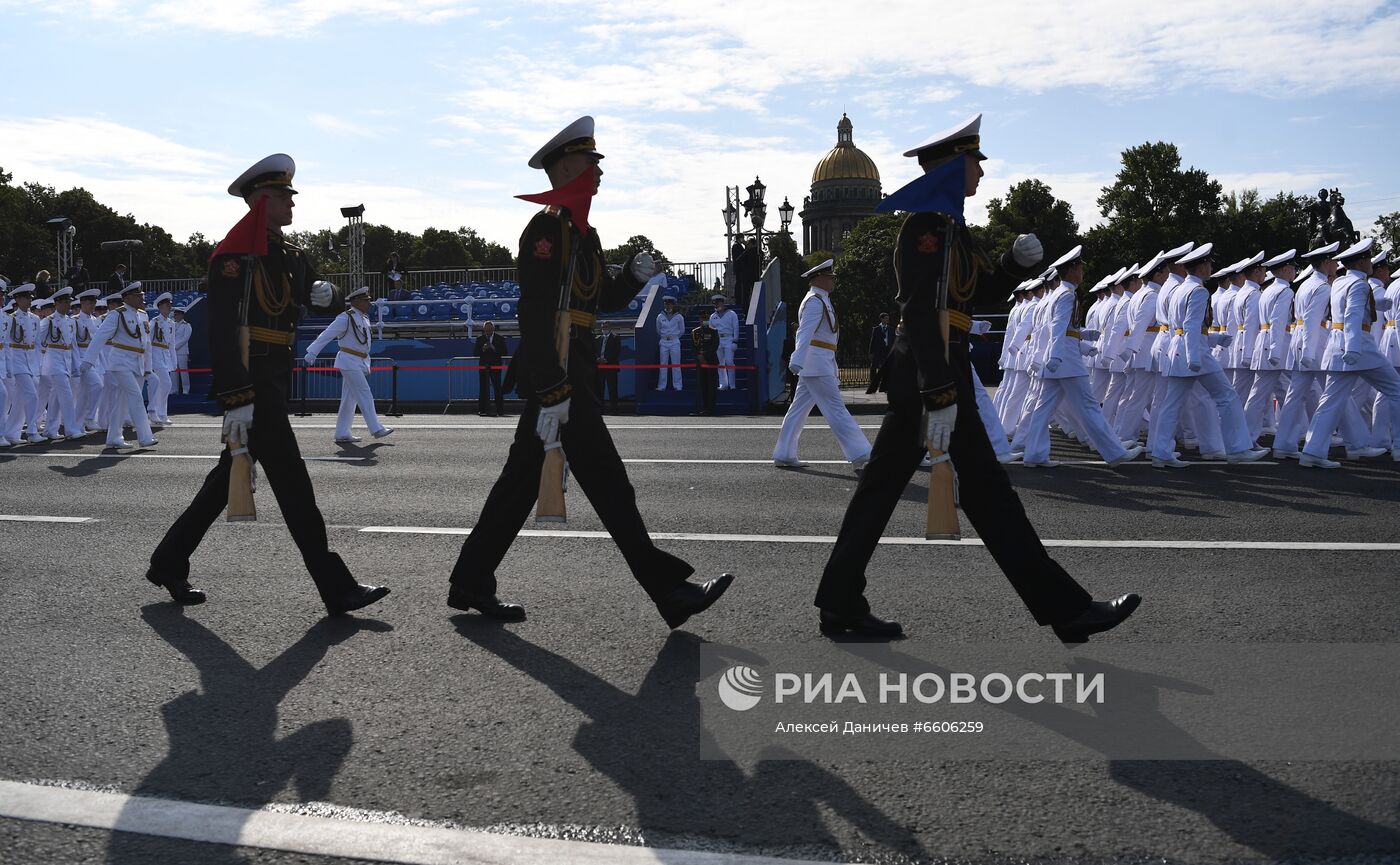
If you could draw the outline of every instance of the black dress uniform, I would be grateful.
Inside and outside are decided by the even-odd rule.
[[[210,361],[213,374],[212,396],[225,411],[253,403],[254,415],[247,442],[251,457],[261,465],[292,536],[329,612],[338,613],[363,606],[387,593],[386,589],[358,585],[340,556],[329,550],[326,528],[289,419],[287,393],[292,371],[295,333],[304,306],[311,306],[311,288],[319,278],[306,253],[269,231],[266,255],[220,254],[211,258],[208,275]],[[226,447],[192,502],[153,552],[147,578],[170,589],[177,600],[189,573],[189,560],[210,526],[227,505],[231,457]],[[249,362],[244,365],[238,338],[246,280],[251,267],[252,279],[247,318],[250,333]],[[325,310],[344,308],[343,293],[337,288]],[[185,603],[203,601],[202,593]]]
[[[958,405],[948,451],[958,476],[961,509],[1040,625],[1075,625],[1061,635],[1069,637],[1110,627],[1127,614],[1120,602],[1097,602],[1046,552],[994,452],[978,413],[968,346],[970,318],[978,298],[1004,297],[1013,285],[1031,275],[1036,266],[1020,267],[1009,251],[994,263],[979,247],[964,224],[956,226],[951,249],[944,249],[947,218],[940,213],[912,212],[901,226],[893,259],[901,319],[893,346],[880,373],[889,404],[870,457],[849,505],[817,591],[815,604],[834,620],[860,632],[872,618],[865,595],[865,569],[904,489],[927,451],[923,411]],[[947,351],[939,330],[936,303],[948,255],[952,255],[947,298],[951,328]],[[945,140],[980,159],[979,117],[957,131],[974,130],[972,135],[945,136]]]
[[[708,322],[702,321],[700,325],[692,330],[692,341],[695,349],[698,389],[702,402],[701,408],[695,414],[708,416],[714,414],[718,380],[718,356],[719,338],[718,331],[711,327]]]

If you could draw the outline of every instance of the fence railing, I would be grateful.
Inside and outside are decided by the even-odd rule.
[[[290,397],[291,401],[299,405],[298,415],[307,415],[307,404],[313,401],[339,401],[342,393],[341,373],[334,366],[335,355],[319,357],[308,367],[302,359],[295,360]],[[371,357],[370,362],[371,369],[367,378],[376,406],[376,410],[388,415],[397,415],[398,365],[394,359],[385,357]],[[378,406],[382,402],[388,402],[387,406],[381,411]]]

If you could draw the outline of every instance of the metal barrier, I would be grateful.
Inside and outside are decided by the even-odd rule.
[[[314,365],[307,367],[301,358],[295,361],[289,402],[299,403],[298,417],[310,415],[309,404],[313,401],[339,401],[342,393],[341,373],[333,366],[335,355],[318,357]],[[385,357],[371,357],[371,370],[367,378],[378,412],[380,403],[386,401],[390,404],[380,413],[389,416],[401,416],[398,407],[398,364],[394,359]]]
[[[444,407],[444,414],[448,412],[454,403],[474,402],[480,400],[480,358],[476,356],[459,356],[448,359],[448,386],[447,401]],[[506,370],[513,356],[509,355],[502,357],[499,367],[503,378]]]

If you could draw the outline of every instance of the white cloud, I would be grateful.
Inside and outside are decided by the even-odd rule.
[[[317,128],[334,135],[344,135],[368,138],[376,136],[373,128],[350,120],[341,116],[322,113],[314,113],[307,118],[309,123]]]

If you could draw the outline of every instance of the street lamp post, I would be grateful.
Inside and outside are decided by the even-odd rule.
[[[722,212],[726,227],[726,233],[724,287],[727,292],[732,290],[736,279],[734,271],[735,262],[733,261],[732,254],[736,226],[738,219],[738,187],[726,187],[726,204]]]

